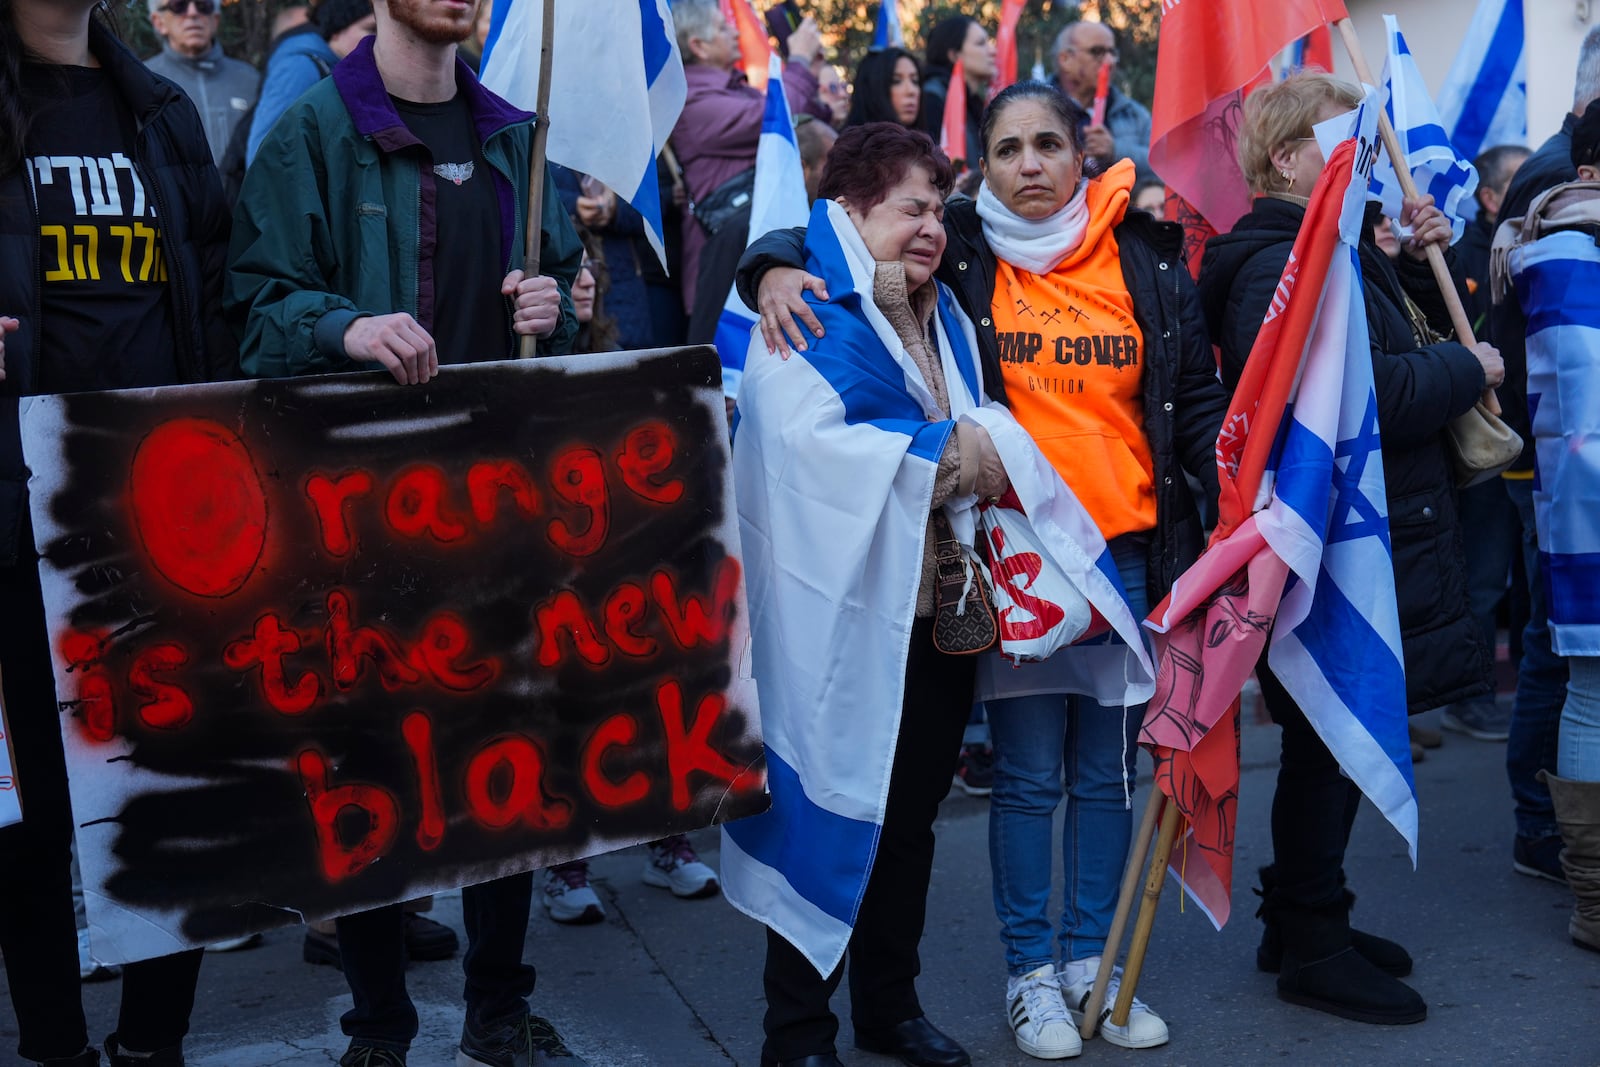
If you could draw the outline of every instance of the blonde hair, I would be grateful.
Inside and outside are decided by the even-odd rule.
[[[1257,195],[1284,190],[1287,184],[1272,162],[1272,152],[1286,142],[1311,136],[1320,111],[1329,104],[1353,109],[1363,98],[1355,86],[1320,71],[1300,71],[1277,83],[1260,88],[1249,96],[1244,105],[1244,117],[1237,139],[1237,158],[1252,193]]]

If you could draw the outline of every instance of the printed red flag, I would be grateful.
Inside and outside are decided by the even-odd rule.
[[[1289,573],[1288,564],[1270,548],[1258,525],[1258,514],[1272,502],[1268,468],[1313,334],[1330,265],[1340,247],[1339,218],[1351,174],[1355,142],[1347,141],[1335,151],[1315,188],[1306,215],[1218,437],[1219,521],[1206,553],[1177,579],[1168,597],[1149,615],[1158,663],[1157,687],[1146,714],[1141,741],[1152,753],[1158,787],[1177,804],[1189,829],[1171,864],[1187,890],[1220,929],[1228,919],[1239,770],[1239,694],[1265,647]]]
[[[1274,0],[1270,3],[1248,3],[1243,0],[1166,0],[1159,37],[1158,62],[1152,113],[1151,167],[1218,232],[1226,232],[1249,207],[1249,192],[1235,160],[1235,142],[1245,95],[1254,85],[1270,76],[1270,63],[1277,54],[1316,28],[1347,16],[1343,0]]]
[[[989,91],[989,100],[1017,80],[1018,60],[1016,42],[1016,29],[1027,0],[1004,0],[996,40],[996,72]]]
[[[966,125],[967,121],[967,98],[963,63],[958,57],[953,66],[947,91],[940,137],[940,147],[955,166],[958,172],[967,169],[974,161],[966,161],[967,149]]]

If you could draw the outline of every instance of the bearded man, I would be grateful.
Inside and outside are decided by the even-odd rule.
[[[474,0],[375,0],[376,31],[285,112],[262,143],[245,179],[236,211],[224,300],[230,323],[242,340],[241,366],[253,376],[288,376],[384,367],[404,386],[422,386],[446,363],[512,358],[518,335],[535,336],[540,354],[569,352],[578,327],[570,296],[583,251],[548,173],[544,176],[542,275],[525,275],[519,222],[528,213],[532,118],[484,89],[455,50],[472,32],[480,4]],[[546,1021],[528,1013],[536,972],[522,960],[533,884],[532,874],[522,873],[464,889],[466,1017],[456,1061],[459,1067],[520,1067],[531,1063],[580,1064]],[[350,1042],[341,1067],[404,1067],[419,1019],[406,990],[404,912],[399,903],[337,920],[341,962],[355,1001],[340,1023]]]

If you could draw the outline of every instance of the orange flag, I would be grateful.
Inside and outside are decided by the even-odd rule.
[[[1026,0],[1004,0],[996,40],[996,72],[989,91],[989,100],[1017,80],[1017,65],[1016,28],[1026,4]]]
[[[768,77],[771,46],[767,32],[749,0],[720,0],[724,16],[734,27],[738,36],[741,56],[739,67],[745,74],[751,87],[764,90]]]
[[[973,161],[966,160],[967,150],[966,126],[967,120],[967,97],[963,63],[958,57],[953,66],[947,91],[940,138],[940,146],[959,172],[968,168]]]

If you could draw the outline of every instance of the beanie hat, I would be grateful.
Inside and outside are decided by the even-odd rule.
[[[329,38],[356,22],[371,14],[373,9],[371,0],[318,0],[310,17],[325,40]]]

